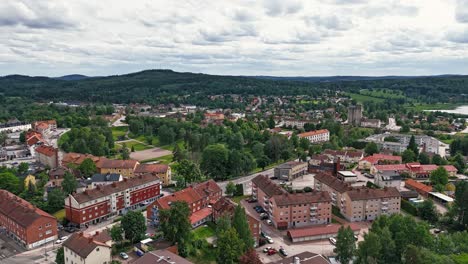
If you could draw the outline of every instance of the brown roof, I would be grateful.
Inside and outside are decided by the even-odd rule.
[[[414,180],[413,179],[409,179],[405,181],[405,187],[409,187],[410,189],[414,189],[414,190],[419,192],[420,191],[424,193],[427,193],[432,191],[432,187],[422,183]]]
[[[236,205],[233,201],[228,198],[223,196],[217,202],[213,204],[213,210],[218,211],[227,211],[232,209],[233,210],[236,206]]]
[[[98,186],[94,189],[86,190],[82,193],[70,194],[79,204],[83,203],[103,197],[107,196],[113,193],[120,192],[130,188],[138,186],[154,181],[159,180],[159,178],[153,175],[149,174],[145,174],[137,177],[129,178],[124,178],[124,181],[119,182],[115,182],[109,185],[102,186]]]
[[[134,173],[166,173],[168,170],[169,166],[164,164],[138,164],[138,165],[135,170]]]
[[[319,130],[311,131],[303,133],[298,134],[298,137],[302,138],[303,137],[307,137],[320,134],[328,133],[330,132],[326,129],[321,129]]]
[[[155,201],[155,203],[159,208],[164,209],[169,209],[172,202],[179,201],[184,201],[188,203],[189,204],[193,203],[202,199],[202,198],[191,186],[187,188],[179,191],[167,196],[165,196]]]
[[[397,188],[393,187],[387,187],[383,189],[359,188],[358,188],[348,191],[347,193],[351,200],[355,201],[358,200],[362,200],[375,199],[386,198],[401,197],[401,196]]]
[[[252,179],[252,183],[253,183],[264,192],[267,196],[271,197],[275,195],[281,195],[286,193],[286,191],[282,188],[274,183],[265,175],[259,175]]]
[[[63,246],[66,247],[77,254],[78,255],[83,258],[87,258],[87,257],[97,246],[109,247],[109,246],[102,242],[100,242],[96,240],[92,237],[88,237],[84,236],[83,232],[79,232],[74,234],[63,243]]]
[[[342,225],[336,224],[331,224],[327,225],[321,225],[310,227],[301,228],[293,229],[288,230],[288,236],[292,238],[299,238],[304,237],[315,236],[331,234],[336,234],[341,226]],[[356,224],[352,223],[349,225],[353,231],[359,231],[360,227]]]
[[[314,179],[315,181],[319,181],[340,193],[343,193],[348,190],[352,189],[352,187],[348,184],[333,176],[327,174],[321,173],[316,175],[315,174]]]
[[[62,159],[62,163],[65,164],[71,163],[73,164],[80,165],[85,159],[90,158],[95,163],[97,163],[101,158],[105,158],[103,157],[97,157],[90,154],[83,154],[70,152],[65,154]]]
[[[305,165],[308,163],[304,162],[291,161],[289,162],[288,162],[278,165],[277,168],[291,168],[301,165]]]
[[[34,150],[38,153],[40,153],[49,157],[56,155],[57,151],[57,149],[51,146],[50,146],[43,145],[39,146]]]
[[[147,253],[143,256],[139,258],[134,262],[132,263],[137,264],[153,264],[157,263],[164,264],[193,264],[190,261],[175,254],[168,250],[158,250],[156,251],[152,251]]]
[[[276,262],[271,263],[274,264],[291,264],[295,263],[294,260],[296,257],[300,259],[300,264],[329,264],[330,262],[326,260],[324,256],[306,251],[290,257],[288,257],[283,259]]]
[[[210,179],[210,180],[197,184],[193,185],[194,190],[199,193],[199,194],[201,197],[205,197],[217,193],[221,192],[222,194],[222,189],[218,186],[214,180]]]
[[[97,162],[96,166],[99,168],[109,168],[109,169],[113,168],[130,169],[134,169],[135,167],[138,163],[138,161],[134,160],[116,160],[104,158],[102,158]]]
[[[96,231],[95,236],[94,234],[93,239],[99,242],[104,243],[105,243],[112,240],[112,237],[110,235],[108,230],[106,228],[105,230],[100,232],[101,231]]]
[[[295,193],[291,194],[287,193],[282,195],[276,195],[271,198],[275,200],[276,205],[281,206],[293,205],[298,204],[305,204],[325,202],[330,202],[332,201],[330,196],[328,192],[322,191],[312,191],[314,192],[302,193]]]
[[[14,222],[23,227],[28,227],[32,224],[38,219],[44,217],[50,218],[54,220],[56,219],[54,217],[38,208],[37,208],[30,203],[23,199],[5,190],[0,190],[0,212],[4,215],[13,220]]]

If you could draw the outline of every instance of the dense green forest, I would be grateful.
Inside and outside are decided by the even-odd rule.
[[[0,94],[7,97],[16,97],[27,98],[39,101],[75,101],[101,103],[192,103],[200,105],[213,106],[213,102],[206,96],[222,94],[259,95],[306,95],[317,96],[333,92],[338,90],[351,93],[358,93],[363,89],[388,89],[401,91],[403,96],[386,101],[395,101],[400,104],[405,102],[409,99],[425,103],[445,102],[450,103],[459,103],[466,102],[468,91],[468,76],[452,76],[426,77],[402,79],[386,79],[368,80],[311,82],[288,80],[275,80],[230,76],[220,76],[201,74],[175,72],[170,70],[149,70],[125,75],[82,79],[78,80],[63,80],[44,77],[32,77],[13,75],[0,78]]]

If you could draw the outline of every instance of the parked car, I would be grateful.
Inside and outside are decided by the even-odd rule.
[[[127,260],[129,257],[126,253],[122,252],[119,254],[122,259]]]
[[[260,215],[260,219],[263,220],[268,219],[268,214],[264,213],[261,213]]]
[[[358,236],[356,235],[354,235],[354,239],[357,241],[358,240]]]
[[[68,236],[64,236],[62,237],[57,240],[56,240],[55,244],[60,244],[67,240],[68,238]]]
[[[262,237],[267,237],[267,234],[265,232],[261,231],[260,234]]]
[[[273,248],[271,247],[265,247],[263,250],[264,254],[265,253],[269,252],[267,251]]]
[[[284,256],[288,256],[288,254],[285,250],[284,248],[280,248],[279,250],[279,254],[280,253]]]
[[[332,237],[330,237],[329,240],[332,245],[336,245],[336,239]]]
[[[253,203],[257,202],[257,200],[253,198],[251,198],[246,201],[249,203]]]
[[[274,243],[273,239],[269,236],[264,237],[266,238],[266,239],[269,244],[273,244]]]
[[[267,225],[272,225],[272,221],[269,219],[266,220]]]
[[[271,249],[269,249],[267,253],[267,255],[273,255],[277,253],[277,250],[273,248]]]

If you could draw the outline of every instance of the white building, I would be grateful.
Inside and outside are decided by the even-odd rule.
[[[111,249],[111,240],[107,239],[102,239],[102,237],[98,234],[94,236],[85,236],[82,231],[74,234],[64,242],[63,246],[64,250],[64,256],[65,264],[109,264],[112,262]]]
[[[311,131],[299,134],[298,135],[299,138],[306,138],[312,143],[325,142],[329,141],[330,137],[330,134],[328,130],[326,129],[323,129],[319,130]]]

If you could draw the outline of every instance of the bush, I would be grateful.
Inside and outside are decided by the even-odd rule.
[[[244,194],[243,184],[236,184],[235,188],[236,186],[236,189],[234,195],[235,196],[243,196]]]
[[[401,202],[401,209],[405,211],[405,212],[414,216],[418,216],[418,209],[412,204],[408,201],[402,199]]]
[[[378,189],[381,188],[377,185],[369,181],[366,183],[366,187],[374,189]]]

